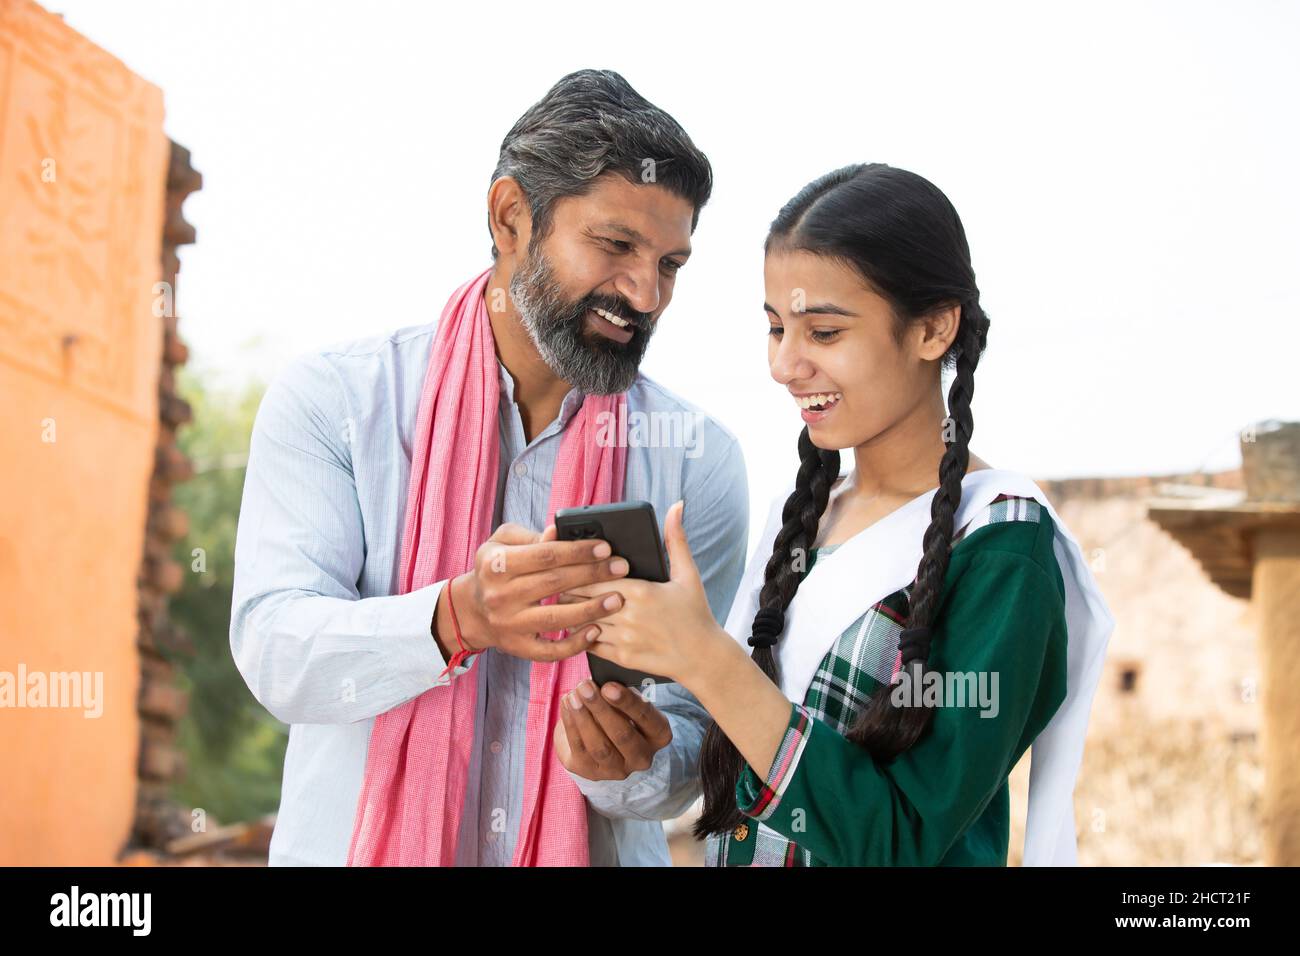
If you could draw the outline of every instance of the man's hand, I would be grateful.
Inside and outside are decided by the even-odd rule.
[[[554,743],[558,759],[570,772],[589,780],[623,780],[633,772],[650,768],[655,753],[670,743],[673,737],[670,724],[666,716],[636,692],[616,682],[607,682],[598,692],[594,681],[587,680],[560,701],[561,721],[554,729]]]
[[[584,634],[587,625],[620,608],[622,596],[613,591],[596,593],[591,597],[575,603],[542,605],[541,600],[577,588],[622,579],[629,569],[623,558],[612,558],[609,543],[592,539],[570,542],[557,542],[553,524],[540,535],[514,524],[503,524],[477,549],[473,569],[448,582],[439,598],[435,614],[436,638],[447,659],[458,650],[446,591],[450,589],[462,637],[469,650],[481,650],[491,646],[517,657],[543,661],[561,660],[587,649],[590,643]],[[575,633],[554,642],[539,636],[543,633],[567,629]]]

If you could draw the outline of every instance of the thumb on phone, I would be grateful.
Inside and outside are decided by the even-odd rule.
[[[699,578],[699,573],[691,554],[682,519],[684,508],[684,500],[679,500],[671,506],[665,518],[664,537],[670,563],[670,578],[674,581],[679,581]]]

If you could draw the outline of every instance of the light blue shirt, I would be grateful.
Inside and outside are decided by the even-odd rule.
[[[462,865],[505,865],[511,861],[521,813],[530,662],[489,649],[440,679],[446,664],[430,629],[442,581],[404,595],[395,594],[415,420],[435,325],[427,324],[330,348],[295,360],[269,387],[255,420],[238,528],[230,639],[234,661],[257,700],[290,728],[279,811],[270,849],[271,865],[345,865],[374,717],[434,687],[458,679],[477,679],[479,709],[457,859]],[[747,547],[748,491],[743,457],[734,435],[695,407],[641,374],[628,392],[629,442],[624,499],[651,501],[661,522],[672,502],[685,499],[684,526],[716,620],[724,621],[743,570]],[[697,759],[708,716],[686,689],[672,683],[655,688],[655,704],[669,719],[674,740],[656,754],[652,766],[621,781],[589,781],[570,774],[588,800],[589,848],[592,865],[667,865],[669,858],[661,821],[682,815],[700,794]],[[539,531],[546,525],[552,473],[563,429],[583,400],[576,388],[567,393],[557,418],[526,444],[511,377],[498,361],[500,460],[494,527],[508,521]]]

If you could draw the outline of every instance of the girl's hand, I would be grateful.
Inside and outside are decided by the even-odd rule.
[[[622,666],[664,676],[688,687],[720,645],[735,643],[714,619],[682,525],[683,501],[677,501],[665,517],[664,538],[670,562],[670,580],[664,584],[628,578],[609,583],[623,596],[623,605],[583,632],[597,631],[596,641],[587,648],[588,652]]]

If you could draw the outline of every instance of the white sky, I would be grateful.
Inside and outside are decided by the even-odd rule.
[[[695,251],[652,343],[644,371],[714,414],[742,439],[756,520],[792,473],[798,412],[767,371],[760,245],[782,203],[813,177],[848,162],[882,161],[926,175],[949,195],[964,220],[992,334],[976,378],[974,451],[994,465],[1045,477],[1135,474],[1235,466],[1237,429],[1264,418],[1300,419],[1295,357],[1300,338],[1298,137],[1300,5],[1280,2],[1083,4],[921,3],[651,4],[85,0],[46,0],[46,7],[166,91],[167,134],[190,149],[205,185],[184,207],[199,241],[185,250],[177,304],[195,364],[234,375],[271,375],[291,355],[327,343],[436,319],[451,290],[489,263],[484,198],[501,139],[517,117],[567,71],[611,67],[681,122],[714,164],[716,189],[693,240]]]

